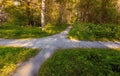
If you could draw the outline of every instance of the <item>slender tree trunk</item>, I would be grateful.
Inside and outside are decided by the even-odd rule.
[[[45,0],[42,0],[42,4],[41,17],[41,22],[42,30],[44,30],[45,24]]]
[[[101,24],[106,22],[107,15],[107,11],[106,7],[108,4],[107,3],[111,1],[108,0],[102,0],[101,7],[101,22],[100,20]]]
[[[61,23],[59,24],[63,23],[63,10],[64,6],[61,2],[59,9],[59,13],[58,24]]]
[[[119,3],[120,0],[116,0],[115,5],[116,3],[116,20],[115,20],[118,25],[119,23],[119,16],[118,18],[120,11],[120,1]]]
[[[27,9],[26,10],[28,18],[28,25],[31,26],[32,25],[31,22],[31,13],[30,6],[30,2],[27,2]]]

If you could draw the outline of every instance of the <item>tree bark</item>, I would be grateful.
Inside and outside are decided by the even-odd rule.
[[[42,30],[44,30],[45,24],[45,0],[42,0],[42,4],[41,17],[41,22]]]

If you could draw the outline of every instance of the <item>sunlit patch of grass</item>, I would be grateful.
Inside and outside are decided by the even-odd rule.
[[[43,32],[41,28],[42,27],[37,27],[23,26],[16,25],[12,23],[6,23],[1,26],[0,27],[0,38],[9,38],[7,39],[11,38],[14,39],[29,38],[39,38],[49,36],[54,34],[59,33],[66,29],[67,27],[67,25],[61,25],[57,26],[57,25],[48,24],[45,26],[45,30]]]
[[[69,36],[69,39],[73,41],[78,40],[76,37]]]
[[[6,64],[1,70],[0,68],[0,72],[1,76],[6,76],[11,74],[17,67],[14,63],[10,63]]]
[[[112,24],[101,24],[103,25],[88,23],[75,23],[73,26],[73,27],[69,34],[69,38],[81,40],[85,40],[98,41],[120,41],[120,25]]]
[[[13,47],[15,48],[11,47],[0,47],[0,76],[6,76],[10,74],[17,68],[17,64],[21,63],[27,60],[33,56],[34,56],[39,52],[35,49],[31,49],[21,48]]]
[[[57,25],[47,24],[47,26],[45,28],[45,32],[50,33],[58,33],[63,31],[64,28],[64,30],[69,26],[67,24]]]
[[[94,49],[96,48],[92,49],[85,49],[75,48],[77,49],[73,48],[75,49],[66,49],[58,50],[50,59],[46,60],[40,69],[38,75],[41,76],[120,76],[120,49]]]

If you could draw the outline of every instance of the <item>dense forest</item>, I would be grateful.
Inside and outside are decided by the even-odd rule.
[[[120,0],[0,0],[0,76],[120,76]],[[17,48],[21,46],[23,48]]]
[[[46,25],[48,23],[56,24],[60,24],[77,22],[87,22],[99,24],[108,23],[113,23],[118,24],[119,22],[119,17],[120,13],[119,8],[119,0],[84,0],[1,0],[0,3],[0,23],[1,23],[7,20],[7,21],[14,20],[16,22],[20,23],[20,25],[26,25],[37,26],[41,26],[42,19],[44,19]],[[44,14],[44,18],[43,16]],[[44,23],[43,24],[44,26]]]
[[[0,33],[1,31],[0,37],[5,38],[9,38],[13,35],[14,36],[10,38],[22,38],[31,37],[31,36],[36,38],[36,37],[46,36],[60,32],[61,30],[65,29],[66,26],[64,25],[71,25],[75,26],[72,28],[75,30],[71,30],[70,34],[73,38],[82,39],[88,40],[92,38],[96,40],[98,38],[116,39],[119,40],[120,35],[119,31],[120,33],[120,0],[76,0],[0,0],[0,22],[1,28]],[[28,32],[25,28],[22,28],[20,27],[35,27],[35,29],[31,28]],[[55,26],[55,28],[45,28],[48,25]],[[7,28],[12,28],[15,30],[11,30]],[[31,35],[28,36],[29,32]],[[22,34],[20,35],[18,37],[18,34]],[[16,29],[16,28],[21,28],[20,29]],[[44,36],[43,36],[43,34],[46,34]],[[85,24],[80,24],[83,23]],[[4,30],[2,29],[5,28]],[[5,31],[6,28],[6,33]],[[24,36],[22,35],[25,34]],[[24,33],[23,31],[24,29]]]

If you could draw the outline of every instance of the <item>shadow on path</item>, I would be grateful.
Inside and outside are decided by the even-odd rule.
[[[74,41],[67,39],[67,35],[69,32],[71,28],[71,26],[69,27],[64,31],[59,34],[58,34],[51,36],[43,38],[29,39],[8,39],[10,40],[6,39],[0,39],[0,46],[6,46],[21,47],[31,48],[42,49],[38,54],[39,55],[37,55],[29,60],[30,61],[25,62],[19,66],[19,67],[12,76],[35,76],[37,73],[42,63],[52,55],[56,50],[56,49],[60,48],[64,48],[62,49],[67,48],[120,48],[120,42],[109,42],[93,41],[95,42],[87,41]]]

